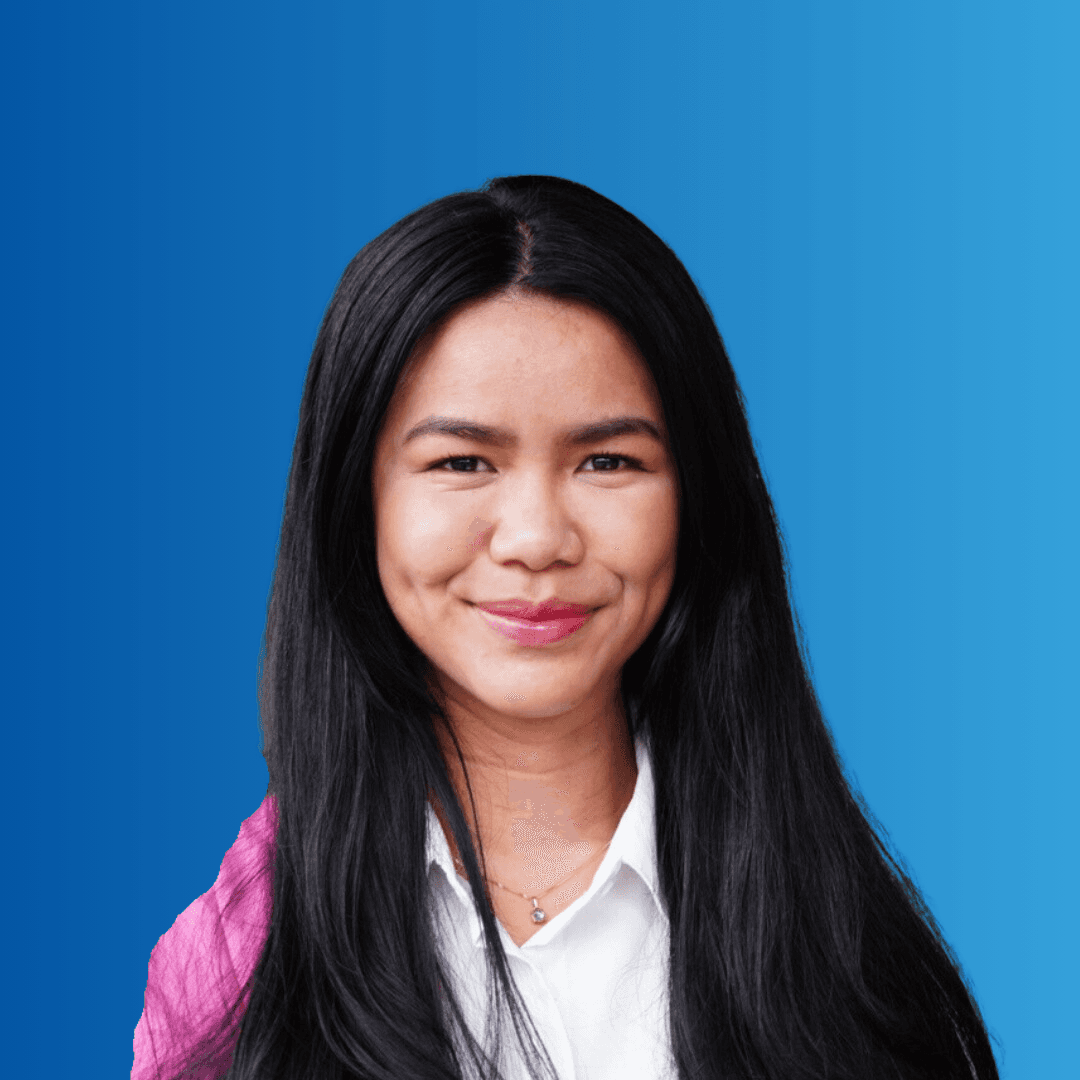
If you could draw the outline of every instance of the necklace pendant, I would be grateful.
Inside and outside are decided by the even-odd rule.
[[[536,923],[543,923],[546,919],[546,912],[538,906],[538,902],[536,898],[532,898],[533,910],[531,913],[532,920]]]

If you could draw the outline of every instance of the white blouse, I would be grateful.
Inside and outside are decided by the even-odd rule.
[[[668,925],[658,891],[654,827],[654,788],[650,762],[643,742],[636,743],[638,773],[634,793],[589,888],[518,947],[500,924],[499,931],[517,986],[561,1080],[669,1080],[676,1076],[667,1025],[667,973]],[[487,976],[481,925],[467,883],[455,873],[447,840],[432,809],[428,806],[427,855],[440,945],[473,1036],[483,1044]],[[503,1041],[511,1050],[509,1076],[526,1076],[510,1021],[506,1022]]]

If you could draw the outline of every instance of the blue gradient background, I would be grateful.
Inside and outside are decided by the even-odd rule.
[[[5,1072],[45,1077],[127,1076],[150,950],[181,909],[212,883],[221,857],[266,790],[255,700],[257,658],[302,378],[320,316],[346,260],[369,238],[421,203],[503,173],[554,172],[589,184],[639,215],[679,252],[712,305],[748,398],[753,427],[790,545],[794,585],[824,706],[850,770],[910,866],[973,982],[1009,1080],[1080,1077],[1067,1031],[1076,1024],[1076,677],[1078,397],[1080,6],[1066,0],[591,3],[370,5],[323,2],[67,3],[10,8],[0,70],[5,106],[4,415],[8,580],[4,806],[8,846]]]

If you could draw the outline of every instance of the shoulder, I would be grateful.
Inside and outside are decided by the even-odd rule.
[[[215,884],[184,910],[157,943],[150,957],[143,1013],[135,1032],[132,1080],[149,1080],[180,1064],[228,1020],[258,962],[268,932],[272,905],[272,879],[277,821],[276,800],[269,794],[255,812],[243,822],[237,839],[225,854]]]

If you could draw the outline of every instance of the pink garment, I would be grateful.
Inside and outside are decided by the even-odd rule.
[[[275,797],[268,795],[254,814],[244,821],[237,839],[225,855],[215,885],[183,911],[153,949],[149,963],[143,1013],[134,1033],[134,1059],[131,1080],[164,1080],[191,1062],[196,1050],[205,1051],[252,974],[262,952],[270,923],[277,812]],[[214,1080],[223,1075],[232,1060],[232,1042],[211,1053],[198,1071],[185,1075],[202,1080]]]

